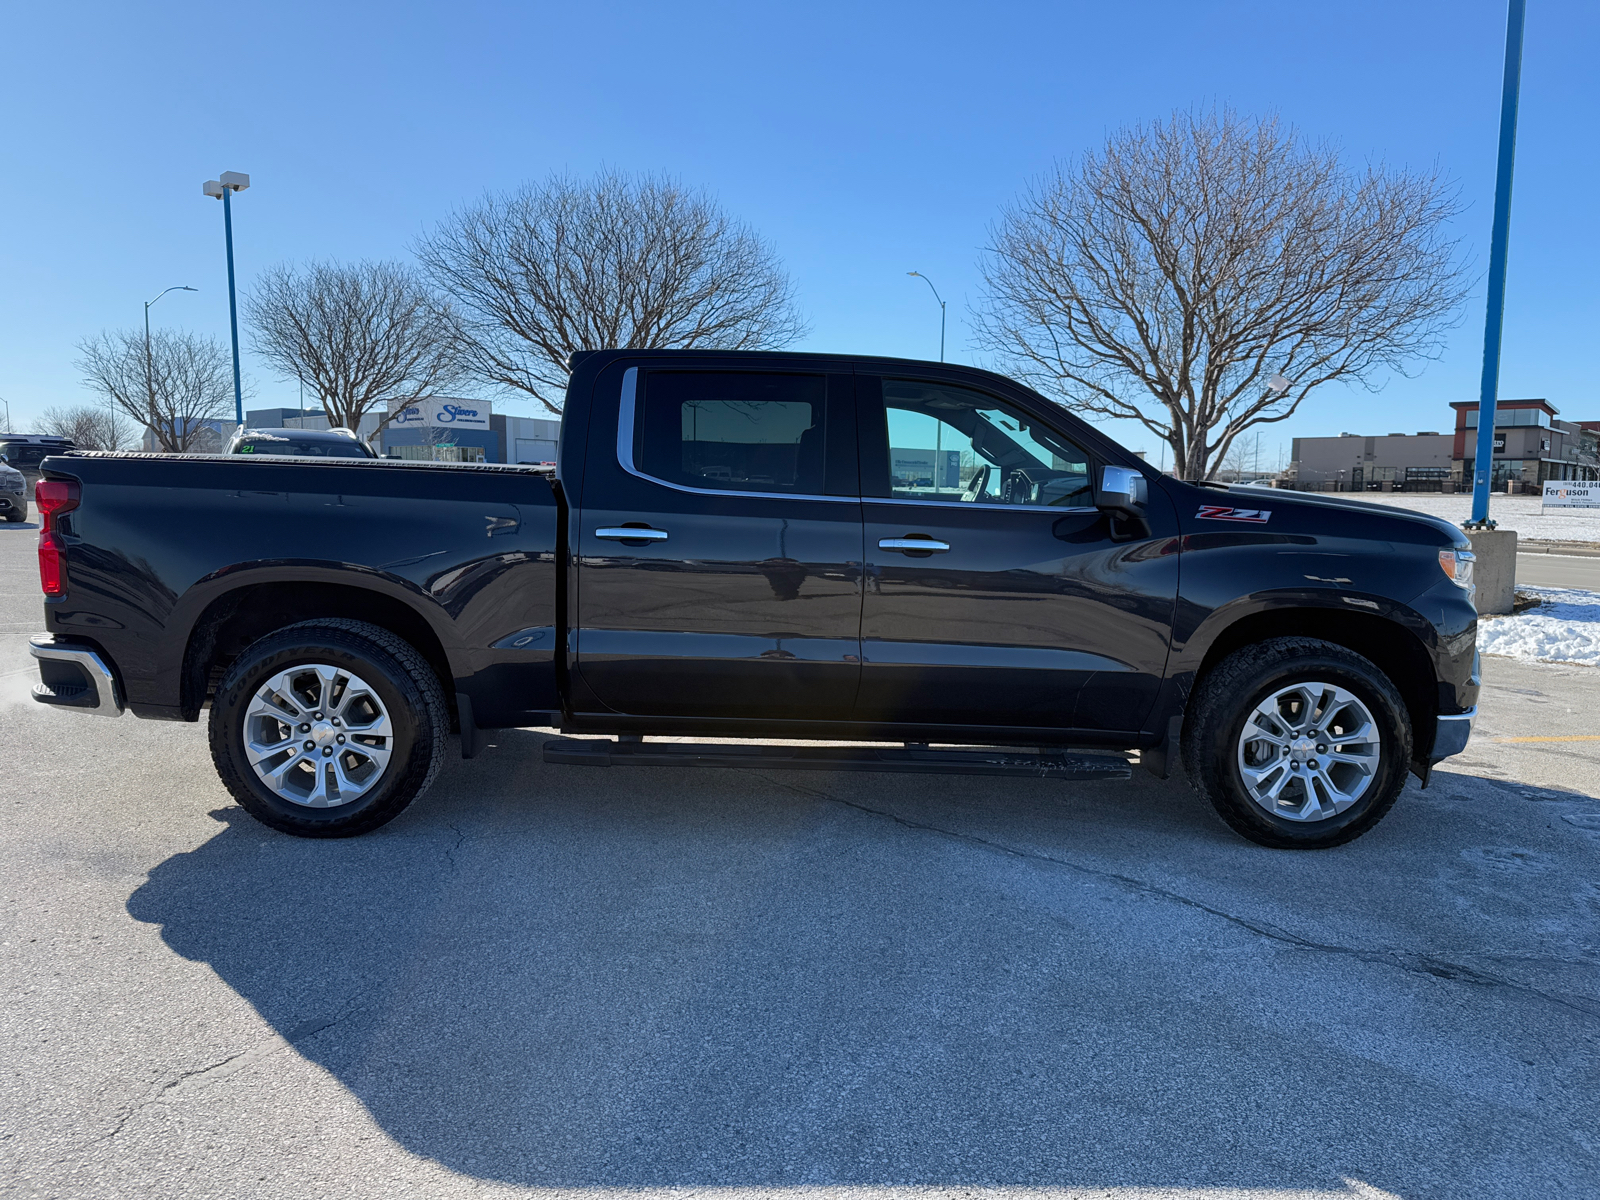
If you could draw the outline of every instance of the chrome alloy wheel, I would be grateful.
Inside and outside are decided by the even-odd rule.
[[[298,664],[262,683],[245,712],[243,735],[246,756],[260,781],[276,795],[292,803],[313,808],[331,808],[352,802],[379,783],[392,753],[394,735],[391,720],[375,691],[365,681],[347,671],[325,664]]]
[[[1278,690],[1260,701],[1247,718],[1238,740],[1237,761],[1243,783],[1253,802],[1272,815],[1292,821],[1315,822],[1336,816],[1354,805],[1373,782],[1381,758],[1381,741],[1376,722],[1365,704],[1349,691],[1331,683],[1304,682]]]

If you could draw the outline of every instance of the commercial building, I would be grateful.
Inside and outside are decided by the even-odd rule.
[[[555,464],[560,425],[559,418],[530,418],[495,414],[491,419],[491,426],[499,436],[504,456],[502,461],[512,463]]]
[[[381,432],[381,451],[385,456],[428,461],[473,462],[505,462],[500,436],[493,427],[492,406],[489,402],[465,398],[440,396],[421,403],[395,405],[391,410],[395,414]]]
[[[1310,491],[1432,491],[1453,490],[1453,438],[1448,432],[1424,431],[1412,434],[1400,433],[1366,436],[1343,433],[1336,437],[1293,438],[1290,464],[1278,486]]]
[[[559,418],[528,418],[494,413],[491,402],[458,397],[438,397],[425,403],[407,405],[380,431],[378,413],[368,414],[357,433],[384,456],[429,461],[554,464],[560,429]],[[252,410],[246,414],[246,426],[321,429],[330,428],[322,408],[272,408]]]
[[[1545,399],[1499,400],[1496,405],[1491,476],[1491,487],[1502,491],[1508,483],[1529,491],[1539,491],[1547,480],[1600,481],[1600,421],[1574,422],[1559,420],[1559,410]],[[1456,480],[1469,488],[1475,475],[1479,408],[1478,402],[1452,402],[1456,415],[1453,456],[1458,466]]]
[[[1277,482],[1278,487],[1312,491],[1470,491],[1474,474],[1478,415],[1478,402],[1454,402],[1455,428],[1450,434],[1430,431],[1369,436],[1344,433],[1337,437],[1293,438],[1291,464]],[[1559,411],[1545,399],[1515,399],[1496,402],[1492,487],[1537,493],[1548,480],[1600,481],[1600,421],[1567,422],[1559,419]]]

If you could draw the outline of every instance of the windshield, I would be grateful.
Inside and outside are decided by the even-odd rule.
[[[278,436],[259,436],[242,439],[234,449],[234,453],[345,458],[363,458],[376,457],[365,446],[353,439],[323,440],[302,439]]]

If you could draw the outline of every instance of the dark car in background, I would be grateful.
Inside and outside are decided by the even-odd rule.
[[[352,431],[342,428],[315,430],[284,428],[243,429],[234,435],[227,448],[228,454],[245,454],[329,458],[375,458],[379,456]]]
[[[7,434],[0,436],[0,457],[10,466],[22,472],[30,484],[38,478],[41,461],[49,455],[75,449],[76,445],[70,438],[50,435]]]
[[[40,474],[40,465],[45,457],[75,449],[75,443],[71,439],[53,435],[23,434],[0,434],[0,519],[15,523],[26,521],[28,517],[28,497]]]
[[[27,482],[22,472],[0,461],[0,518],[13,523],[26,521],[28,515]]]

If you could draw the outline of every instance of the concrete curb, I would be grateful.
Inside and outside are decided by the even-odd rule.
[[[1600,557],[1600,543],[1525,539],[1519,539],[1517,546],[1517,554],[1546,554],[1582,557]]]

